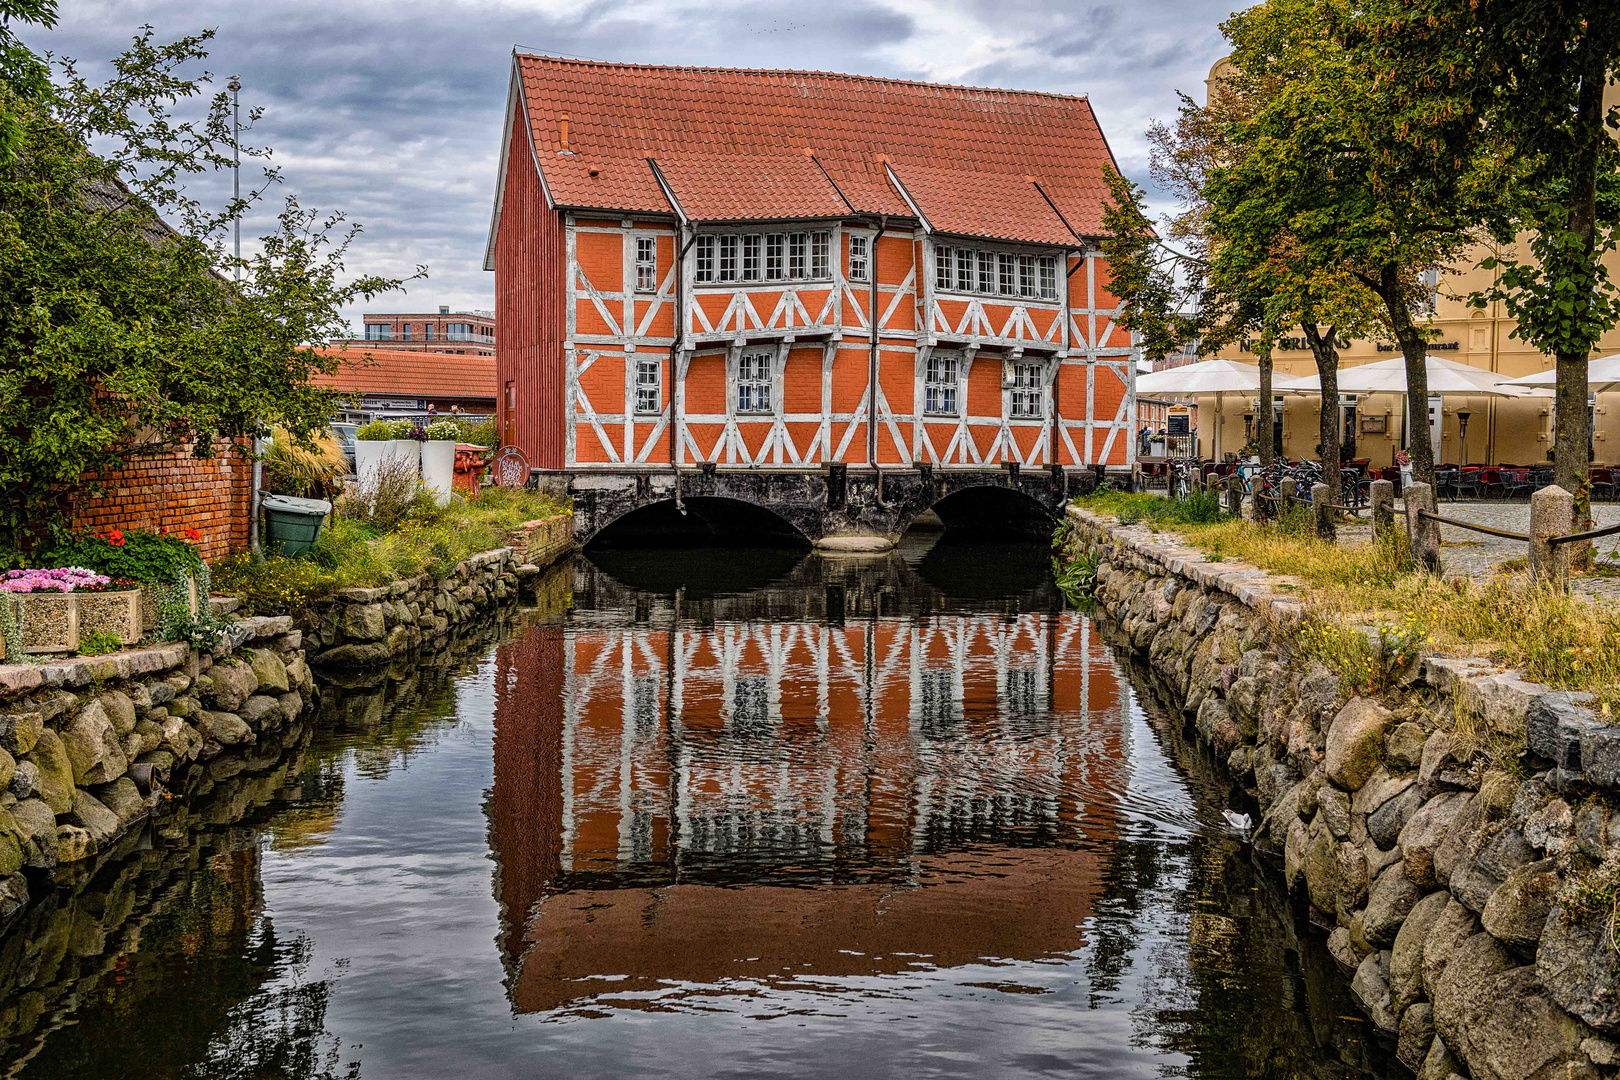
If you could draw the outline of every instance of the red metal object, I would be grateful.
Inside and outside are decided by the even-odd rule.
[[[478,495],[480,487],[480,479],[488,462],[489,448],[475,445],[458,443],[456,447],[452,488],[470,498]]]

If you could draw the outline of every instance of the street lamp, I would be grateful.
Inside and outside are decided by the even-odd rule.
[[[1466,450],[1466,434],[1468,421],[1471,415],[1471,411],[1459,409],[1456,414],[1459,420],[1460,452],[1459,466],[1465,465],[1469,462]]]

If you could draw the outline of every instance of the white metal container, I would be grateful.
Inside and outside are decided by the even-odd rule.
[[[385,461],[398,459],[410,462],[412,469],[420,473],[421,443],[411,439],[389,440],[355,440],[355,471],[362,485],[374,482],[376,473]]]
[[[438,505],[443,506],[449,503],[453,487],[456,440],[429,440],[421,444],[421,475],[424,482],[434,493]]]

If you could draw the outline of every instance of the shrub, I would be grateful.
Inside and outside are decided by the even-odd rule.
[[[412,426],[408,421],[398,420],[393,421],[380,419],[375,419],[357,428],[355,435],[356,440],[375,441],[384,441],[408,438]]]
[[[309,561],[277,555],[256,559],[251,552],[239,552],[225,556],[213,565],[214,586],[222,592],[240,597],[247,608],[256,614],[291,612],[304,608],[313,595],[319,595],[322,571]]]
[[[312,446],[302,446],[284,428],[273,428],[270,445],[262,458],[264,490],[271,493],[301,498],[330,499],[341,487],[341,478],[349,472],[348,460],[340,446],[330,433],[319,433],[311,437]]]
[[[500,442],[496,421],[493,417],[477,423],[466,421],[461,422],[463,431],[462,441],[470,444],[492,448],[498,446]]]
[[[169,582],[182,575],[194,575],[203,563],[195,545],[189,541],[197,538],[196,529],[185,529],[184,538],[172,534],[112,529],[105,534],[73,536],[42,553],[37,561],[47,565],[84,567],[112,578],[146,582]]]
[[[381,533],[397,528],[409,515],[430,513],[435,507],[435,496],[419,479],[416,464],[408,459],[390,457],[381,462],[375,470],[370,470],[353,492],[338,502],[336,509],[339,516],[366,524]]]
[[[123,647],[123,643],[115,633],[104,629],[81,635],[77,654],[85,656],[95,656],[104,655],[119,651]]]

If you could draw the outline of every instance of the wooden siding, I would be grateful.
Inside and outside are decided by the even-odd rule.
[[[549,207],[534,164],[532,147],[522,110],[515,110],[501,216],[495,244],[496,316],[499,333],[497,394],[501,433],[516,432],[513,441],[537,468],[562,468],[565,463],[564,416],[569,410],[564,398],[563,353],[564,318],[562,287],[565,235],[560,215]],[[516,386],[516,410],[510,410],[506,388],[509,382]]]

